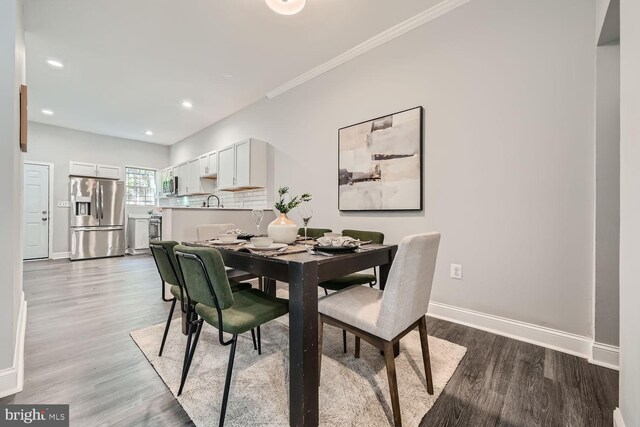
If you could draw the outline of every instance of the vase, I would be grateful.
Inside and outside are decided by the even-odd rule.
[[[298,227],[296,223],[289,219],[285,213],[281,213],[278,217],[267,226],[267,235],[274,240],[275,243],[281,243],[290,244],[296,241],[298,231]]]

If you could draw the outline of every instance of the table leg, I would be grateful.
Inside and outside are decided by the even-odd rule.
[[[289,311],[290,383],[290,426],[315,426],[319,425],[318,401],[318,268],[316,263],[289,263]]]
[[[276,280],[270,278],[264,277],[263,278],[263,291],[272,296],[276,296]]]

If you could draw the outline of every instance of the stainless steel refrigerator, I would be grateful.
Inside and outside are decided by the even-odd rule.
[[[70,180],[70,201],[71,205],[70,220],[70,259],[74,260],[118,256],[124,255],[125,251],[124,212],[124,183],[120,181],[72,176]]]

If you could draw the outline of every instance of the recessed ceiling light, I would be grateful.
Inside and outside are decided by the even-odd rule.
[[[153,136],[153,132],[151,130],[147,130],[143,133],[145,133],[145,135],[149,136]]]
[[[61,61],[54,59],[48,59],[47,62],[51,67],[55,68],[60,69],[64,67],[64,65]]]
[[[52,110],[48,109],[43,109],[41,110],[42,114],[51,116],[52,115],[54,114]]]
[[[307,0],[265,0],[268,7],[277,13],[284,15],[293,15],[299,13],[305,6]]]
[[[234,77],[233,74],[226,72],[228,73],[224,73],[221,75],[225,78],[230,79]]]
[[[193,106],[192,102],[188,100],[183,100],[181,106],[187,109],[191,109]]]

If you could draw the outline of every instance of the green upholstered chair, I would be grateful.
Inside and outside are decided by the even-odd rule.
[[[310,238],[315,239],[321,237],[323,237],[325,232],[332,232],[332,230],[331,229],[319,228],[307,228],[307,238]],[[305,229],[303,228],[299,228],[298,233],[301,237],[305,235]]]
[[[220,344],[224,346],[231,345],[230,355],[225,384],[219,425],[223,426],[226,410],[238,335],[256,329],[258,333],[258,350],[261,354],[260,331],[261,325],[288,313],[288,300],[273,297],[257,289],[249,289],[233,293],[224,270],[224,263],[220,254],[216,249],[176,246],[174,250],[184,281],[188,296],[198,302],[195,306],[195,312],[200,317],[192,322],[196,328],[194,340],[187,358],[178,395],[182,392],[204,321],[217,328]],[[223,332],[232,334],[232,339],[225,341]],[[194,327],[190,327],[187,341],[190,342]]]
[[[165,344],[177,300],[181,302],[181,309],[183,313],[187,314],[188,310],[187,299],[182,283],[177,262],[174,253],[174,247],[179,244],[174,241],[152,241],[149,246],[162,281],[162,299],[167,302],[172,302],[167,320],[159,353],[161,357],[163,350]],[[233,284],[232,289],[236,291],[249,289],[252,285],[244,283],[245,284]],[[170,284],[170,292],[173,298],[166,298],[165,293],[165,283]]]
[[[362,285],[367,284],[372,288],[377,282],[377,273],[375,267],[372,273],[355,273],[351,274],[324,282],[318,285],[324,289],[325,294],[328,294],[328,290],[335,291],[339,291],[355,285]],[[345,229],[342,232],[343,236],[346,236],[363,241],[370,241],[376,244],[384,244],[384,234],[380,232]],[[343,329],[343,352],[347,353],[346,336],[346,331]]]

